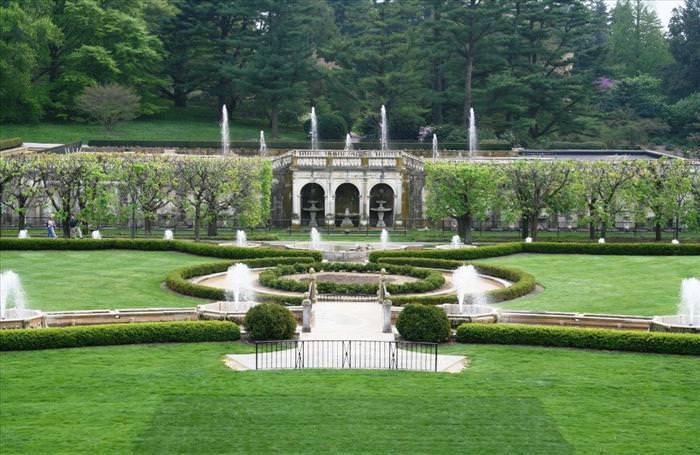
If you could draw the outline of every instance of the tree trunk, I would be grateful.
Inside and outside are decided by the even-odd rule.
[[[678,216],[676,216],[674,220],[674,236],[673,238],[678,241],[680,229],[680,221]]]
[[[277,139],[279,135],[278,115],[278,111],[276,107],[272,108],[270,116],[271,134],[272,138]]]
[[[594,222],[590,220],[589,225],[589,240],[595,240],[596,236],[596,227]]]
[[[662,239],[662,229],[661,224],[660,222],[656,222],[655,227],[655,240],[657,241],[661,241]]]
[[[175,107],[183,108],[187,106],[187,93],[180,86],[176,85],[173,91],[173,101]]]
[[[195,205],[194,222],[194,231],[195,241],[199,242],[200,238],[200,215],[201,209],[200,204]]]
[[[136,232],[136,211],[135,207],[132,207],[131,220],[131,239],[135,238]]]
[[[69,224],[70,214],[66,214],[66,215],[65,219],[61,222],[63,233],[64,238],[69,239],[70,237],[70,226]]]
[[[607,232],[607,223],[605,222],[601,222],[600,233],[600,237],[602,238],[606,238]]]
[[[18,214],[18,229],[25,229],[26,227],[26,213],[22,210],[20,210]]]
[[[460,237],[465,244],[472,244],[472,233],[473,219],[471,214],[463,214],[457,218],[458,228],[458,232]]]
[[[522,216],[521,221],[520,232],[521,230],[521,239],[523,240],[527,238],[529,234],[529,221],[527,216]]]
[[[208,224],[207,235],[211,237],[215,237],[218,233],[218,225],[217,227],[218,217],[215,214],[211,215],[210,220]]]
[[[530,230],[530,236],[532,237],[533,241],[537,239],[538,223],[538,218],[537,216],[533,216],[529,218]]]
[[[144,231],[146,235],[150,235],[152,231],[152,221],[149,217],[145,217],[144,222]]]

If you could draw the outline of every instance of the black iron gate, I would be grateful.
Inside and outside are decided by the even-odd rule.
[[[263,341],[255,342],[255,366],[257,370],[270,369],[374,369],[424,371],[437,371],[437,343],[407,342],[399,341],[347,340],[292,340],[290,341]]]

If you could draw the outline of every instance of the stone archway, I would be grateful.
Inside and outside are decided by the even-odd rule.
[[[395,209],[394,205],[395,197],[394,190],[388,184],[382,183],[373,186],[370,192],[370,211],[369,218],[370,226],[383,227],[391,227],[393,224]],[[378,214],[383,210],[383,215]]]
[[[335,195],[335,216],[337,226],[346,227],[353,227],[358,226],[360,214],[360,196],[359,189],[354,185],[350,183],[343,183],[336,188]]]
[[[322,186],[316,183],[308,183],[301,188],[301,224],[310,226],[311,227],[316,227],[324,224],[325,206],[325,192]],[[312,214],[313,211],[316,215]]]

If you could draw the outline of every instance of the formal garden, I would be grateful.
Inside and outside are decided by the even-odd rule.
[[[689,454],[700,448],[700,86],[699,73],[700,7],[698,0],[593,0],[369,1],[79,0],[0,1],[0,454],[88,453],[266,453]]]

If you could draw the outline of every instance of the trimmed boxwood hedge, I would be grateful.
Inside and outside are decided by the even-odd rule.
[[[700,336],[693,334],[633,331],[564,327],[532,326],[512,324],[489,324],[465,323],[458,327],[456,337],[457,342],[468,343],[509,344],[611,350],[669,354],[700,355]]]
[[[285,340],[293,337],[296,329],[296,321],[289,310],[279,305],[271,303],[263,303],[249,309],[245,316],[244,323],[247,332],[251,339],[256,340]]]
[[[437,249],[418,251],[407,250],[399,251],[379,251],[371,252],[369,256],[371,262],[378,262],[384,258],[395,257],[428,258],[462,260],[470,260],[502,256],[520,253],[565,254],[616,255],[700,255],[700,243],[691,243],[675,245],[668,243],[605,243],[607,244],[572,242],[536,242],[528,243],[520,242],[485,246],[476,248],[443,249]]]
[[[446,313],[440,308],[431,305],[415,304],[409,304],[400,312],[395,326],[403,338],[409,341],[428,342],[443,342],[449,339],[451,332],[450,324]]]
[[[445,282],[443,275],[439,272],[403,265],[390,265],[347,263],[316,263],[307,264],[282,265],[262,272],[259,279],[261,284],[271,288],[296,292],[305,292],[308,288],[308,283],[298,280],[283,277],[289,275],[308,272],[309,268],[313,267],[316,271],[337,272],[341,271],[358,272],[379,272],[382,268],[386,269],[387,273],[415,277],[420,281],[401,284],[387,284],[387,289],[392,295],[399,294],[428,292],[440,288]],[[320,293],[341,294],[362,294],[367,295],[376,294],[378,290],[378,283],[362,284],[350,284],[327,282],[317,282],[317,288]]]
[[[29,329],[18,329],[0,330],[0,351],[32,350],[62,348],[115,345],[151,343],[187,342],[233,341],[240,339],[240,329],[236,324],[226,321],[186,321],[182,322],[169,322],[80,326],[61,328]]]
[[[278,249],[265,247],[245,248],[175,240],[171,241],[152,239],[103,239],[99,240],[87,239],[27,239],[5,238],[0,240],[0,250],[88,250],[125,249],[147,251],[174,251],[196,255],[226,259],[237,259],[283,257],[309,257],[319,261],[322,257],[321,253],[316,251]]]
[[[535,276],[516,268],[498,266],[487,264],[472,264],[480,273],[511,281],[512,285],[508,287],[487,291],[489,302],[494,303],[510,300],[526,295],[533,291],[536,286]],[[379,265],[390,264],[403,264],[418,267],[445,269],[454,269],[466,263],[461,261],[429,258],[381,258]],[[456,294],[449,295],[404,297],[400,296],[396,297],[392,296],[392,302],[396,305],[403,305],[409,303],[438,304],[458,302]]]
[[[196,297],[212,300],[226,300],[225,290],[197,284],[188,281],[189,278],[223,272],[236,263],[243,263],[252,268],[270,267],[282,264],[296,264],[307,261],[310,265],[314,262],[312,258],[286,257],[278,257],[274,258],[260,258],[235,261],[223,261],[196,265],[174,270],[167,275],[166,282],[168,288],[181,294]],[[260,295],[256,298],[260,301],[292,305],[300,305],[302,297],[294,297],[277,295]]]

